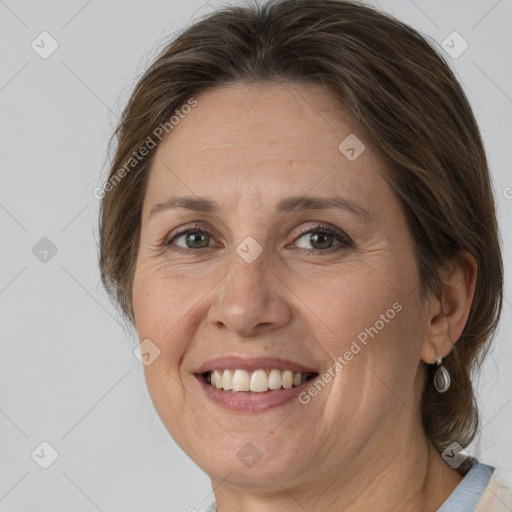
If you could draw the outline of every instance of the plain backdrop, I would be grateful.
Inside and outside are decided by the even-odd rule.
[[[107,159],[106,144],[137,79],[154,57],[162,44],[188,22],[222,4],[213,0],[153,0],[149,2],[110,0],[34,1],[0,0],[1,65],[0,70],[0,167],[1,171],[0,204],[1,247],[0,288],[1,349],[0,371],[0,511],[137,511],[141,512],[201,510],[213,499],[209,478],[178,449],[154,411],[143,379],[143,368],[132,352],[138,341],[122,324],[101,286],[97,263],[97,215],[99,203],[92,191],[103,183]],[[440,47],[449,35],[457,52],[468,46],[458,57],[449,59],[468,96],[480,126],[487,151],[498,208],[506,274],[504,311],[495,343],[477,382],[482,414],[482,429],[470,452],[491,465],[509,465],[512,460],[511,428],[512,424],[512,351],[508,332],[511,322],[508,279],[509,273],[512,206],[512,132],[512,84],[510,54],[512,46],[512,1],[382,0],[374,4],[413,26]]]

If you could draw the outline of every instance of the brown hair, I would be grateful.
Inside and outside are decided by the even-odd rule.
[[[267,3],[225,7],[192,24],[164,48],[137,84],[113,136],[117,143],[100,209],[100,263],[102,282],[127,318],[133,323],[132,286],[137,257],[145,185],[155,149],[141,156],[141,146],[148,143],[181,105],[203,90],[236,82],[262,82],[317,83],[329,89],[385,164],[386,177],[401,204],[412,233],[423,298],[434,292],[438,297],[442,285],[437,269],[451,258],[464,251],[474,256],[478,264],[477,283],[469,317],[463,333],[444,363],[452,377],[452,387],[441,396],[432,386],[434,365],[429,365],[421,406],[425,432],[440,453],[453,440],[465,447],[474,438],[478,427],[478,415],[471,380],[474,368],[482,362],[496,328],[502,308],[503,269],[491,182],[480,133],[466,96],[444,58],[416,31],[397,20],[360,2],[344,0],[271,0]]]

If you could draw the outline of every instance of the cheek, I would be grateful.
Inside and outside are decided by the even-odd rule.
[[[315,324],[311,328],[331,361],[332,371],[337,375],[334,386],[353,397],[356,401],[362,396],[377,404],[379,400],[386,400],[394,394],[409,394],[421,352],[421,328],[417,293],[410,293],[416,278],[414,272],[401,274],[397,268],[390,266],[386,272],[365,266],[332,279],[328,290],[324,287],[315,288],[308,296],[307,306],[319,314],[311,317]]]
[[[190,281],[184,278],[180,278],[179,274],[175,272],[171,275],[164,265],[147,265],[141,264],[135,273],[133,287],[133,304],[138,333],[147,336],[152,335],[158,339],[163,339],[172,333],[179,321],[192,311],[199,298],[197,288],[190,285]]]
[[[148,339],[158,347],[161,355],[149,366],[145,366],[146,379],[154,380],[158,374],[161,379],[167,380],[172,376],[179,381],[178,366],[187,348],[190,335],[187,331],[190,327],[186,320],[189,315],[193,314],[198,300],[197,292],[184,281],[174,278],[172,279],[157,269],[146,269],[142,267],[135,274],[133,286],[133,305],[137,332],[140,341]]]
[[[143,370],[148,391],[155,408],[170,434],[177,439],[181,438],[182,432],[177,422],[173,421],[182,409],[185,399],[179,369],[179,365],[188,346],[184,317],[197,299],[197,294],[175,280],[171,281],[160,269],[140,266],[135,273],[133,287],[133,305],[138,336],[140,341],[148,339],[158,347],[159,354],[150,364],[144,365]]]
[[[349,348],[352,340],[358,339],[362,342],[373,334],[377,334],[374,329],[375,325],[378,333],[390,330],[389,326],[397,323],[402,295],[398,278],[393,278],[391,272],[385,272],[386,278],[382,278],[383,272],[376,272],[374,268],[359,265],[347,268],[337,274],[331,275],[321,283],[317,282],[317,286],[310,286],[296,292],[301,297],[305,306],[313,312],[313,316],[309,315],[317,324],[314,330],[318,333],[319,340],[324,340],[324,345],[331,356],[338,355]]]

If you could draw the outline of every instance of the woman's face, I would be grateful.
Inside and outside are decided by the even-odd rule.
[[[419,403],[424,375],[420,362],[425,333],[426,312],[419,297],[419,281],[411,237],[403,212],[388,185],[379,173],[379,160],[325,90],[313,85],[234,85],[207,91],[197,96],[197,105],[184,115],[156,151],[144,201],[140,245],[133,290],[135,321],[140,340],[149,339],[161,352],[144,370],[149,392],[160,418],[177,443],[215,480],[246,486],[289,485],[338,478],[374,458],[421,429]],[[259,392],[217,389],[218,384],[245,390],[247,383]],[[181,203],[170,205],[170,198],[181,198]],[[215,369],[214,386],[207,379]],[[189,229],[195,233],[177,234]]]

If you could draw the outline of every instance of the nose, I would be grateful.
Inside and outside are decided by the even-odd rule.
[[[291,314],[290,307],[285,297],[286,287],[274,271],[266,263],[263,253],[255,261],[248,263],[235,252],[230,269],[219,284],[217,290],[208,312],[208,321],[220,328],[228,329],[240,337],[253,337],[282,327],[290,322]]]

